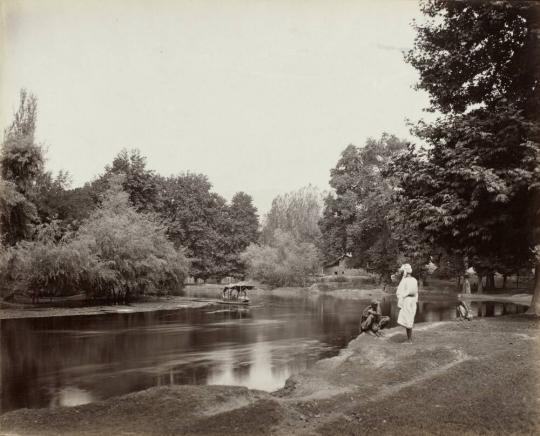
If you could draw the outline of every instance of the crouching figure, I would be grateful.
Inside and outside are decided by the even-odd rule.
[[[468,305],[463,301],[460,300],[457,304],[456,309],[456,316],[458,320],[465,321],[463,320],[471,321],[473,318],[472,312]]]
[[[380,330],[390,321],[390,317],[382,315],[381,309],[378,300],[373,300],[363,311],[360,324],[361,332],[366,332],[373,335],[379,336],[383,335]]]

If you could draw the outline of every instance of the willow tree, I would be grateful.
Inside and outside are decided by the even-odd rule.
[[[125,176],[118,175],[109,179],[109,189],[104,193],[100,204],[83,223],[77,232],[73,241],[89,245],[91,254],[97,258],[108,273],[101,276],[110,278],[92,289],[87,287],[86,292],[90,295],[103,295],[111,297],[117,301],[125,301],[150,293],[166,294],[182,289],[184,282],[189,270],[189,263],[181,247],[176,247],[167,237],[166,229],[153,214],[139,213],[129,200],[129,194],[122,189]]]
[[[291,234],[297,241],[315,244],[317,243],[321,235],[318,222],[321,217],[323,204],[322,197],[320,191],[315,187],[308,185],[297,190],[277,196],[273,199],[270,211],[266,215],[261,237],[264,243],[269,244],[273,243],[274,235],[277,230]]]

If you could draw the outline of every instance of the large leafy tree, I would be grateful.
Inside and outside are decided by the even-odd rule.
[[[400,215],[404,221],[404,226],[415,226],[432,244],[462,255],[482,276],[502,265],[522,265],[530,256],[527,240],[529,236],[529,188],[534,181],[534,172],[526,169],[532,169],[536,151],[535,146],[523,138],[530,134],[527,128],[536,129],[532,124],[526,123],[518,117],[510,119],[504,111],[499,118],[496,111],[453,117],[445,122],[439,122],[436,127],[420,132],[434,147],[418,151],[412,150],[396,160],[393,166],[393,173],[401,179],[401,202]],[[506,146],[511,140],[515,144],[511,151]]]
[[[224,229],[224,235],[228,243],[228,275],[242,277],[245,273],[245,266],[240,257],[240,255],[251,243],[255,243],[258,239],[259,235],[259,224],[257,210],[253,203],[252,197],[243,192],[238,192],[233,197],[230,205],[228,209],[228,220],[229,228]]]
[[[37,98],[23,89],[20,94],[20,104],[13,121],[4,132],[4,139],[0,153],[0,228],[3,240],[9,245],[13,245],[22,240],[30,238],[34,229],[34,225],[38,222],[38,216],[35,204],[36,194],[35,183],[43,171],[44,160],[42,147],[35,142],[35,134],[37,111]]]
[[[277,229],[270,245],[264,245],[250,244],[240,257],[247,266],[247,272],[249,276],[275,287],[282,286],[306,286],[309,282],[311,277],[318,272],[319,264],[317,247],[312,243],[299,241],[290,233]]]
[[[137,212],[129,200],[129,194],[122,189],[124,175],[111,178],[109,189],[105,192],[100,205],[81,226],[76,235],[76,240],[88,241],[91,251],[110,272],[111,280],[100,287],[107,293],[112,293],[115,299],[124,301],[151,292],[167,293],[182,288],[188,272],[189,265],[180,246],[175,247],[166,234],[166,228],[159,223],[155,215]]]
[[[537,119],[540,106],[539,89],[539,10],[537,2],[521,1],[455,1],[427,0],[422,2],[422,10],[428,20],[416,25],[417,35],[415,46],[405,57],[420,73],[418,87],[429,92],[431,99],[431,109],[442,114],[435,123],[417,125],[417,134],[429,145],[419,152],[412,149],[397,162],[392,171],[401,179],[401,204],[409,222],[430,239],[450,251],[459,253],[483,272],[521,264],[532,259],[532,248],[539,243],[539,131]],[[540,310],[540,282],[538,277],[533,305],[538,314]]]
[[[159,197],[158,192],[158,181],[155,173],[147,168],[146,163],[146,159],[136,148],[130,151],[123,149],[114,158],[111,165],[107,165],[103,174],[96,180],[92,184],[92,189],[96,200],[99,201],[99,196],[108,188],[110,179],[120,174],[124,175],[123,180],[123,188],[128,194],[132,205],[139,211],[155,211]]]
[[[64,228],[69,227],[73,229],[77,229],[84,219],[88,218],[92,212],[97,206],[95,199],[95,192],[92,188],[92,184],[88,183],[81,187],[61,190],[59,187],[55,188],[57,182],[55,178],[52,192],[48,191],[46,198],[51,198],[51,202],[57,219],[61,220]],[[54,196],[55,190],[58,190],[58,196]]]
[[[0,254],[0,277],[10,278],[14,282],[13,291],[30,292],[34,299],[41,295],[67,295],[81,291],[92,297],[108,298],[120,303],[150,293],[166,294],[182,288],[189,266],[181,248],[176,248],[168,238],[164,226],[156,221],[156,216],[137,212],[128,199],[128,194],[122,190],[122,175],[111,179],[109,188],[103,195],[101,203],[82,224],[77,231],[64,233],[58,226],[56,221],[39,226],[33,241],[24,241]]]
[[[392,196],[395,183],[391,174],[385,173],[386,167],[395,156],[406,148],[407,144],[393,135],[383,134],[379,140],[369,138],[363,147],[349,145],[343,152],[335,167],[331,171],[330,184],[334,192],[326,198],[324,214],[320,222],[323,238],[323,250],[328,261],[344,253],[351,253],[353,263],[379,273],[382,279],[387,280],[396,267],[400,250],[400,235],[396,234],[391,221],[392,205]]]
[[[317,188],[310,185],[294,191],[278,196],[273,200],[271,208],[266,216],[262,232],[262,239],[264,243],[272,243],[276,230],[289,233],[298,241],[317,244],[321,235],[318,222],[321,217],[323,204],[321,194]]]
[[[67,218],[67,210],[69,207],[69,187],[71,182],[69,173],[65,171],[60,171],[54,178],[51,172],[47,171],[42,173],[36,180],[36,205],[39,217],[41,222],[50,222],[53,220],[62,220]]]
[[[461,0],[422,0],[420,6],[426,20],[414,24],[417,33],[414,48],[406,54],[406,59],[421,74],[417,87],[428,92],[431,100],[431,109],[447,113],[462,113],[473,105],[497,106],[502,98],[525,111],[527,118],[531,119],[538,114],[540,90],[537,85],[540,63],[538,34],[540,18],[539,2],[524,0]]]
[[[158,213],[166,223],[168,235],[176,245],[185,247],[186,255],[190,258],[192,266],[191,273],[194,277],[205,280],[211,277],[222,277],[227,275],[225,264],[228,243],[222,232],[228,227],[228,212],[226,202],[222,197],[215,193],[211,192],[211,185],[206,176],[199,174],[186,173],[176,176],[158,179],[160,197]]]

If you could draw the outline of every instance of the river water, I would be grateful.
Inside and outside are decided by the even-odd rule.
[[[224,306],[152,312],[4,320],[0,321],[1,335],[1,412],[23,408],[73,406],[145,389],[154,386],[174,384],[214,384],[237,385],[270,391],[281,388],[290,375],[303,371],[321,358],[333,356],[358,334],[359,316],[368,301],[339,299],[322,295],[295,297],[280,297],[267,294],[254,299],[249,307]],[[423,299],[419,304],[416,322],[455,319],[455,300],[438,298],[432,301]],[[489,303],[473,303],[473,312],[485,316],[522,312],[525,308],[516,304]],[[396,317],[395,301],[389,296],[382,303],[383,313]]]

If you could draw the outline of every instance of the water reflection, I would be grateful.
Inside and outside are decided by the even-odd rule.
[[[300,298],[290,298],[265,295],[250,308],[239,307],[192,309],[157,312],[113,314],[90,316],[42,318],[0,321],[2,362],[1,369],[1,412],[26,407],[72,406],[161,385],[176,384],[215,384],[238,385],[271,391],[282,387],[288,377],[307,368],[318,360],[335,354],[358,334],[358,320],[367,301],[342,300],[329,297],[311,295]],[[456,300],[420,301],[416,322],[454,319]],[[480,317],[524,311],[522,306],[498,303],[471,303],[472,311]],[[382,311],[396,319],[397,310],[393,296],[382,300]]]
[[[303,370],[321,358],[334,354],[358,333],[359,303],[345,308],[333,299],[286,299],[269,297],[251,309],[231,307],[139,313],[112,314],[93,316],[43,318],[1,321],[2,372],[1,401],[2,412],[24,407],[41,407],[79,404],[165,384],[231,384],[269,390],[280,388],[291,374]]]
[[[52,399],[50,403],[51,407],[59,406],[63,406],[72,407],[89,403],[96,400],[91,393],[83,389],[71,386],[64,387],[66,388],[61,388],[57,391],[52,391]]]

